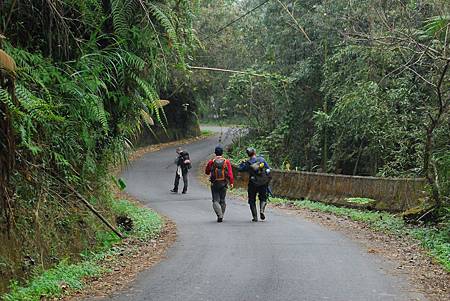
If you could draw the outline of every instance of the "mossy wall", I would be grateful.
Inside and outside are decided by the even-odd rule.
[[[371,209],[382,210],[394,212],[400,212],[420,205],[426,197],[426,180],[419,178],[415,179],[411,178],[386,178],[340,175],[320,173],[288,171],[273,170],[272,173],[273,178],[271,184],[273,192],[276,196],[284,197],[292,199],[306,199],[351,207],[363,207]],[[244,173],[238,173],[235,165],[234,171],[237,176],[236,187],[246,187],[248,180],[248,175]],[[368,198],[375,201],[363,205],[355,203],[349,202],[347,198]]]

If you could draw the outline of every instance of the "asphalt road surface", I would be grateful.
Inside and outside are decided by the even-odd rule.
[[[291,216],[278,210],[267,209],[267,221],[253,223],[248,205],[240,200],[228,199],[228,206],[223,223],[217,223],[213,210],[209,189],[194,176],[200,163],[211,155],[218,140],[217,136],[185,146],[195,164],[191,170],[188,194],[170,194],[176,169],[171,163],[176,156],[174,147],[146,155],[133,163],[124,173],[128,192],[159,212],[168,216],[176,222],[178,229],[178,240],[168,252],[168,258],[147,271],[140,274],[127,290],[115,293],[104,300],[181,300],[185,301],[214,300],[331,300],[342,301],[359,300],[363,301],[382,300],[425,300],[422,295],[412,292],[405,280],[389,272],[394,269],[391,265],[341,234],[329,230],[296,216]]]

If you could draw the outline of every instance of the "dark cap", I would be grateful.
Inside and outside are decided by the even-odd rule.
[[[256,154],[256,152],[255,148],[251,147],[248,147],[246,150],[246,152],[248,156],[252,156]]]
[[[214,151],[217,156],[219,156],[223,155],[223,147],[219,145],[220,146],[216,146],[215,151]]]

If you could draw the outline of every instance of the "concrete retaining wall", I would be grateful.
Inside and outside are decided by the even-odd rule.
[[[410,208],[418,206],[426,196],[425,189],[426,183],[425,179],[419,178],[385,178],[341,175],[320,173],[272,170],[272,174],[273,178],[271,183],[272,191],[276,196],[294,199],[308,199],[338,205],[353,207],[374,209],[395,212],[405,211]],[[245,173],[238,173],[235,165],[236,187],[246,187],[248,180],[248,175]],[[349,201],[347,198],[369,198],[375,200],[364,204]]]

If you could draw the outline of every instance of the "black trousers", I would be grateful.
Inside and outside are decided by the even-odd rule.
[[[188,184],[188,171],[187,169],[185,170],[182,169],[183,184],[184,184],[183,188],[183,192],[187,192]],[[174,184],[174,190],[177,191],[179,186],[180,177],[178,173],[176,173]]]
[[[260,203],[268,201],[267,200],[267,185],[260,186],[256,186],[250,183],[248,186],[248,202],[250,205],[255,204],[256,204],[256,200],[257,194],[260,201]]]
[[[227,187],[226,183],[213,183],[211,186],[212,200],[213,204],[213,208],[218,218],[223,218],[224,212],[225,214],[226,207],[225,196],[226,198]]]
[[[268,191],[267,193],[268,186],[266,185],[261,186],[257,186],[253,184],[250,182],[248,186],[248,203],[253,217],[253,221],[257,221],[258,219],[257,215],[256,198],[258,194],[258,196],[260,203],[260,213],[262,214],[264,213],[267,201],[267,197]]]

